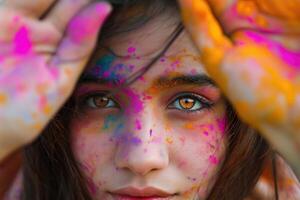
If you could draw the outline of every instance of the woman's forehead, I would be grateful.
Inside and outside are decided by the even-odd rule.
[[[92,71],[103,71],[97,75],[105,75],[104,72],[112,74],[123,74],[125,77],[142,69],[155,59],[165,47],[167,37],[163,39],[156,38],[153,41],[153,35],[147,36],[135,37],[124,39],[121,35],[119,41],[117,36],[112,42],[107,42],[104,47],[100,48],[93,60],[95,61],[88,68],[85,72],[89,73]],[[186,32],[182,32],[182,34],[174,41],[165,54],[161,55],[159,59],[151,67],[152,70],[145,74],[146,77],[166,76],[171,73],[176,74],[207,74],[201,62],[200,55]],[[170,36],[171,33],[167,35]]]
[[[91,64],[84,73],[90,75],[103,79],[121,79],[121,83],[133,75],[131,74],[136,74],[148,65],[159,55],[160,57],[143,76],[144,84],[152,82],[162,77],[193,75],[194,77],[196,75],[207,74],[203,66],[198,52],[188,34],[184,29],[162,56],[160,54],[165,47],[175,31],[178,25],[174,20],[160,20],[166,16],[162,16],[149,21],[150,22],[133,31],[125,32],[121,34],[115,35],[103,42],[96,53]]]

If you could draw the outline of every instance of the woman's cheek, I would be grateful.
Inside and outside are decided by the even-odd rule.
[[[93,123],[75,122],[71,128],[71,144],[72,150],[76,160],[80,163],[80,167],[84,174],[88,177],[94,177],[96,171],[101,170],[101,167],[111,159],[112,154],[114,146],[114,142],[111,138],[111,134],[104,130],[103,129],[103,123],[91,122]]]
[[[178,144],[177,149],[178,147],[178,166],[184,171],[193,173],[194,177],[190,176],[191,181],[197,182],[197,179],[206,180],[205,176],[209,175],[211,171],[218,169],[221,164],[222,164],[225,153],[226,140],[224,136],[224,131],[225,131],[223,119],[221,118],[210,123],[202,123],[196,124],[188,123],[183,125],[177,132],[181,132],[183,134],[177,138]],[[189,126],[189,128],[186,127]]]
[[[176,131],[182,135],[178,135],[176,140],[172,144],[175,149],[174,159],[177,167],[185,176],[190,185],[193,190],[187,192],[187,196],[194,193],[196,189],[200,197],[205,197],[217,179],[214,176],[218,171],[223,162],[225,154],[225,143],[226,145],[225,137],[223,137],[224,133],[220,131],[219,132],[218,123],[215,123],[209,123],[205,125],[201,122],[201,128],[195,128],[193,129],[181,128]]]

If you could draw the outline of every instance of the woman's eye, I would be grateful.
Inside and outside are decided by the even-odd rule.
[[[184,111],[197,111],[209,106],[208,100],[204,100],[204,98],[199,96],[200,95],[186,95],[184,96],[178,97],[167,107],[174,109],[176,109]]]
[[[95,96],[88,97],[86,100],[87,107],[88,106],[94,108],[106,108],[117,107],[117,105],[111,98],[103,96],[104,95],[93,95]]]

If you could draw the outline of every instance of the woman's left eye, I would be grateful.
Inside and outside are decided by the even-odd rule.
[[[205,98],[195,94],[185,94],[187,95],[182,95],[178,97],[174,100],[172,102],[168,107],[168,108],[181,110],[184,111],[190,112],[197,111],[210,106],[210,103]]]

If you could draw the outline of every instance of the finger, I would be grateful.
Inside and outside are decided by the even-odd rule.
[[[282,0],[258,0],[260,1],[255,1],[255,2],[260,10],[265,13],[269,15],[274,16],[278,18],[282,18],[286,20],[300,20],[300,11],[299,13],[300,7],[300,1],[298,0],[285,0],[283,4]]]
[[[28,16],[36,17],[37,18],[43,15],[56,1],[57,0],[3,0],[2,4],[1,2],[1,7],[7,8],[9,9],[16,10],[25,15]]]
[[[1,55],[8,53],[13,53],[12,51],[17,49],[21,50],[21,49],[25,50],[24,48],[25,46],[30,47],[34,47],[26,50],[35,50],[35,52],[40,51],[37,49],[44,49],[43,52],[45,52],[46,46],[48,50],[51,45],[52,53],[57,46],[61,38],[62,34],[57,31],[53,25],[47,23],[43,23],[40,21],[34,19],[21,17],[16,17],[16,12],[12,12],[6,11],[8,12],[0,12],[0,35]]]
[[[76,13],[90,2],[90,0],[79,0],[75,1],[67,0],[62,0],[58,2],[57,3],[53,8],[43,20],[44,20],[51,23],[52,24],[57,28],[57,30],[63,33],[65,30],[67,25],[70,20]]]
[[[95,46],[97,39],[98,33],[103,23],[111,11],[111,7],[108,3],[102,2],[92,4],[86,8],[73,18],[69,24],[67,29],[65,38],[62,41],[57,51],[57,55],[53,58],[50,65],[53,66],[53,71],[57,70],[59,74],[63,74],[59,77],[59,81],[62,85],[67,84],[71,84],[76,81],[78,77],[87,63],[92,52]]]
[[[222,30],[216,19],[214,17],[208,5],[205,0],[178,0],[181,6],[183,19],[186,27],[190,33],[196,45],[200,51],[201,55],[209,73],[213,76],[218,74],[219,65],[223,57],[224,53],[227,49],[231,47],[231,43],[229,39],[224,35]]]

